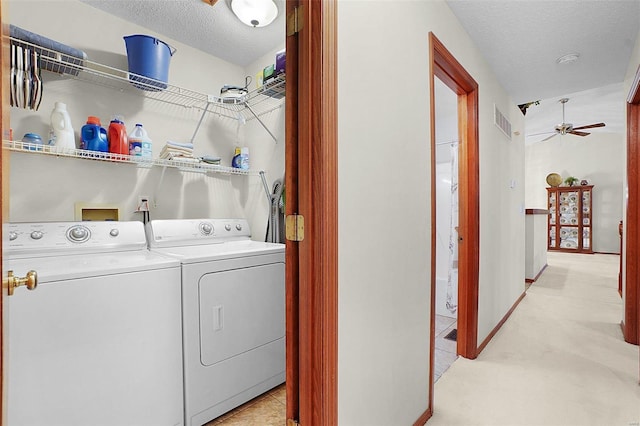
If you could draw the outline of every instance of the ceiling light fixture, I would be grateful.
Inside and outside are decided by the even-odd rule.
[[[273,0],[231,0],[231,9],[241,22],[249,26],[256,27],[263,27],[268,25],[274,21],[278,14],[278,9]]]
[[[580,55],[579,53],[569,53],[558,58],[556,61],[557,64],[565,64],[572,63],[577,61]]]

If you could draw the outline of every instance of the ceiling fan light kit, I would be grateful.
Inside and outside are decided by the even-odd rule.
[[[278,9],[273,0],[230,0],[231,9],[241,22],[249,26],[256,27],[263,27],[272,23],[278,15]]]

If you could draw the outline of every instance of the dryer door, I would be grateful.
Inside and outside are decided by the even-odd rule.
[[[201,361],[203,365],[208,366],[233,357],[284,337],[285,331],[285,269],[283,263],[277,263],[211,273],[202,276],[199,282],[200,336]]]

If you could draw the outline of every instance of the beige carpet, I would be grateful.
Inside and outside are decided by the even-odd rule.
[[[539,280],[528,289],[527,294],[510,318],[476,360],[458,359],[435,384],[434,415],[427,425],[607,425],[640,426],[639,347],[624,342],[621,331],[622,303],[617,291],[618,256],[548,253],[548,267]]]

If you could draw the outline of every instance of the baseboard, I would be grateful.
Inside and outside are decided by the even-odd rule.
[[[432,417],[433,411],[432,412],[432,407],[430,407],[414,422],[413,426],[424,426],[428,420]]]
[[[478,348],[477,354],[480,354],[490,341],[504,324],[519,304],[526,295],[526,292],[523,292],[519,298],[518,298],[510,309],[501,320],[494,328],[491,332]]]
[[[525,281],[527,283],[533,283],[538,280],[538,279],[547,267],[549,265],[545,264],[535,277],[532,279],[526,278]]]

